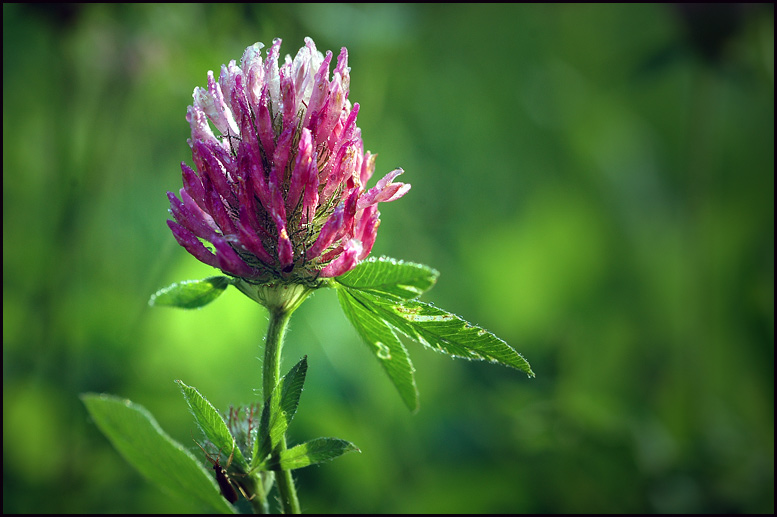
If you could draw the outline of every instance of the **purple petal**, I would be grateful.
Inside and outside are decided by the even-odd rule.
[[[222,134],[226,134],[229,127],[234,133],[237,131],[237,127],[232,117],[232,113],[225,101],[220,84],[216,83],[212,70],[208,74],[208,88],[207,92],[203,89],[195,90],[195,104],[199,104],[208,117]]]
[[[289,238],[286,228],[284,227],[279,228],[278,253],[278,258],[282,268],[286,268],[293,263],[293,253],[292,244]]]
[[[316,241],[307,251],[306,256],[307,259],[312,259],[319,256],[336,238],[342,229],[345,212],[345,205],[340,203],[329,217],[322,228]]]
[[[246,117],[250,117],[250,111],[248,105],[248,99],[246,93],[242,74],[237,74],[234,78],[234,85],[232,90],[230,99],[233,110],[234,117],[236,121],[241,121]],[[231,134],[234,136],[240,136],[239,132]],[[239,131],[239,128],[235,127],[236,131]]]
[[[241,127],[241,142],[246,144],[246,149],[259,152],[258,151],[261,145],[257,134],[256,127],[252,120],[250,115],[243,117]],[[239,149],[239,145],[237,145],[238,149],[238,158],[242,154]]]
[[[170,191],[167,195],[170,202],[170,210],[176,221],[191,232],[196,236],[202,238],[207,239],[215,233],[214,229],[210,226],[208,221],[202,216],[206,215],[192,202],[197,211],[193,212]],[[185,195],[185,190],[181,189],[182,196]]]
[[[242,176],[246,179],[246,185],[252,186],[264,207],[268,203],[269,197],[269,191],[267,188],[267,178],[264,170],[262,166],[262,157],[256,134],[254,130],[254,126],[250,121],[250,117],[244,118],[243,135],[243,140],[239,143],[238,150],[238,163],[237,168]],[[251,206],[255,207],[253,200],[253,196],[251,196]],[[242,204],[245,201],[238,201]]]
[[[210,214],[201,209],[184,188],[179,190],[180,198],[186,208],[193,213],[197,214],[204,220],[205,224],[211,228],[213,232],[217,232],[218,228]]]
[[[209,124],[207,116],[204,111],[195,104],[194,106],[188,106],[187,111],[186,120],[190,123],[191,131],[191,137],[192,141],[201,141],[205,142],[218,143],[218,142]]]
[[[251,176],[247,175],[244,177],[240,178],[237,184],[237,193],[239,208],[239,218],[244,224],[253,229],[255,233],[267,234],[263,227],[259,222],[257,215],[257,208]]]
[[[201,142],[194,142],[193,157],[198,166],[199,172],[207,176],[216,191],[223,198],[232,205],[236,204],[236,199],[232,191],[227,178],[227,170],[223,163],[213,154],[212,148]]]
[[[356,146],[356,142],[349,142],[339,148],[338,152],[333,159],[330,159],[328,167],[329,171],[324,188],[322,192],[322,199],[328,201],[341,185],[341,184],[349,175],[353,173],[357,151]]]
[[[346,200],[343,224],[344,234],[352,236],[353,234],[355,218],[359,193],[358,189],[354,189]]]
[[[205,191],[201,180],[194,171],[183,162],[182,161],[181,166],[183,174],[183,184],[185,189],[201,209],[207,212],[209,209],[209,205]]]
[[[234,90],[239,77],[242,81],[242,70],[236,66],[235,60],[231,60],[227,65],[222,65],[217,91],[220,87],[223,101],[224,116],[227,124],[225,129],[221,130],[223,134],[229,134],[233,135],[238,134],[239,128],[237,123],[247,111],[241,111],[241,106],[233,102],[234,96]]]
[[[333,243],[344,237],[348,238],[353,235],[354,221],[358,196],[358,191],[355,189],[346,201],[337,206],[334,212],[326,222],[313,246],[307,252],[306,257],[309,259],[319,256]]]
[[[268,108],[268,85],[265,86],[262,92],[258,113],[256,115],[257,132],[265,156],[269,159],[273,154],[275,149],[274,136],[274,132],[272,122],[272,117]]]
[[[216,249],[216,258],[218,262],[218,267],[224,271],[240,277],[252,277],[256,276],[256,271],[251,268],[234,250],[225,239],[217,237],[212,240],[212,243]]]
[[[268,211],[271,204],[271,195],[267,179],[261,167],[261,163],[258,161],[251,161],[251,176],[254,192],[258,197],[261,204],[265,211]]]
[[[303,213],[302,222],[312,221],[315,215],[319,200],[319,184],[318,171],[316,165],[316,157],[314,153],[311,165],[307,171],[308,176],[305,181],[303,200]]]
[[[317,114],[324,105],[329,92],[329,79],[328,81],[330,63],[332,58],[332,52],[328,51],[315,76],[313,87],[304,121],[304,126],[308,126],[313,116]]]
[[[259,236],[252,230],[251,225],[244,206],[240,206],[240,219],[234,223],[240,238],[240,242],[246,250],[255,255],[258,259],[266,264],[270,265],[275,262],[266,250]]]
[[[186,249],[189,253],[202,262],[213,267],[220,267],[215,255],[208,250],[197,238],[193,233],[177,223],[171,220],[167,220],[168,225],[172,231],[174,236],[179,244]]]
[[[224,139],[224,145],[218,144],[212,144],[202,143],[211,153],[214,158],[220,163],[224,178],[227,180],[227,190],[231,190],[231,181],[237,174],[237,162],[232,150],[236,147],[234,143],[239,143],[239,138],[234,138],[230,137]]]
[[[280,186],[270,184],[270,204],[266,208],[268,212],[275,222],[279,230],[286,227],[286,212]]]
[[[346,141],[352,139],[356,128],[356,120],[360,107],[359,103],[355,103],[352,108],[344,124],[343,131],[340,137],[341,139]]]
[[[314,136],[314,140],[319,146],[319,136],[322,132],[319,130],[326,118],[331,102],[331,98],[327,95],[323,105],[317,112],[311,114],[311,117],[309,122],[305,124],[310,130]],[[326,135],[323,138],[325,141]]]
[[[291,63],[286,63],[280,69],[280,87],[283,110],[283,126],[285,130],[294,129],[297,125],[296,120],[297,102],[296,91],[292,76]]]
[[[277,176],[271,175],[269,186],[270,195],[269,197],[270,201],[269,206],[265,207],[275,223],[278,233],[278,258],[282,267],[286,267],[292,263],[293,257],[292,245],[288,235],[287,228],[286,212],[282,195],[282,185],[277,184],[274,180]]]
[[[284,177],[292,140],[294,133],[290,130],[284,132],[279,139],[268,183],[269,194],[268,204],[264,207],[276,221],[280,230],[281,226],[285,227],[286,219],[286,213],[283,196],[284,184]],[[282,220],[282,224],[277,222]]]
[[[316,48],[314,41],[307,36],[304,40],[306,44],[298,52],[293,61],[292,73],[295,89],[295,95],[298,101],[304,98],[309,98],[312,91],[314,76],[323,58]]]
[[[387,202],[396,200],[405,195],[411,188],[411,184],[397,183],[392,183],[393,179],[404,172],[401,168],[398,168],[388,174],[377,183],[377,185],[362,195],[357,205],[358,209],[362,209],[380,202]]]
[[[297,206],[303,189],[304,189],[309,176],[309,170],[315,167],[315,163],[312,142],[312,137],[310,132],[307,128],[303,128],[301,132],[300,140],[294,168],[291,175],[286,201],[286,208],[289,213]]]
[[[221,230],[222,234],[227,235],[234,235],[236,232],[234,225],[219,195],[215,191],[211,191],[210,195],[211,211],[211,215]]]
[[[348,50],[343,46],[337,60],[337,64],[335,68],[334,73],[339,74],[342,78],[342,84],[346,93],[346,98],[349,89],[350,79],[350,67],[348,67]]]
[[[268,101],[272,103],[274,111],[273,115],[277,115],[277,108],[280,104],[280,91],[279,70],[278,61],[281,42],[280,38],[273,39],[273,44],[268,51],[267,57],[265,61],[265,81],[268,88]]]
[[[264,46],[262,43],[258,42],[253,45],[246,48],[241,59],[241,68],[245,77],[245,82],[246,92],[249,102],[255,113],[259,100],[263,85],[264,73],[262,63],[261,50]]]
[[[217,92],[220,88],[221,93],[221,97],[228,108],[231,101],[231,95],[234,82],[234,76],[229,72],[229,68],[234,67],[236,61],[232,60],[228,65],[222,64],[220,69],[220,73],[217,86]],[[226,132],[226,129],[221,132]]]
[[[331,135],[332,131],[339,120],[345,101],[345,93],[342,86],[340,74],[334,74],[334,78],[330,84],[330,92],[328,109],[322,113],[323,119],[318,125],[316,129],[316,146],[327,141]]]
[[[361,213],[354,232],[355,238],[361,241],[362,245],[362,251],[358,258],[362,260],[368,256],[371,251],[377,236],[377,230],[380,224],[379,215],[376,204],[368,207]]]
[[[321,270],[321,276],[327,278],[335,277],[341,275],[354,268],[357,264],[362,251],[362,245],[357,239],[352,239],[347,242],[341,255]]]
[[[374,172],[375,167],[375,163],[377,155],[366,152],[363,160],[362,167],[360,175],[361,185],[366,185],[369,180],[372,176]]]
[[[284,182],[286,169],[292,149],[294,133],[294,129],[290,128],[283,131],[278,139],[276,148],[272,160],[273,164],[270,176],[270,181],[276,181],[279,186]]]

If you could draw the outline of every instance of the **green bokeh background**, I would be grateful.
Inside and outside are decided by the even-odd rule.
[[[79,393],[111,392],[146,406],[173,437],[190,446],[194,424],[173,379],[194,385],[218,407],[253,401],[260,383],[261,342],[267,319],[263,310],[234,290],[200,311],[148,307],[149,294],[173,282],[215,274],[176,244],[168,229],[166,191],[181,188],[179,162],[191,163],[185,114],[194,87],[253,42],[284,38],[282,54],[294,53],[310,35],[322,51],[348,46],[352,71],[351,100],[362,103],[359,120],[366,148],[378,153],[377,176],[401,165],[413,190],[400,201],[382,206],[382,226],[373,252],[432,265],[441,271],[439,283],[424,299],[495,332],[531,361],[536,379],[499,366],[449,359],[408,342],[421,395],[421,412],[409,415],[379,365],[349,326],[332,291],[318,292],[295,314],[285,350],[284,372],[307,353],[311,370],[289,438],[293,444],[322,435],[351,440],[364,451],[296,474],[302,506],[307,512],[774,512],[774,23],[772,6],[563,5],[3,5],[3,512],[166,512],[202,510],[162,492],[131,469],[89,420]]]

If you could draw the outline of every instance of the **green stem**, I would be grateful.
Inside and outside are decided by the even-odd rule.
[[[258,474],[248,476],[251,487],[250,493],[254,494],[253,498],[249,500],[251,504],[254,514],[269,514],[269,506],[265,487],[261,473],[256,473]]]
[[[294,284],[272,283],[259,285],[236,279],[233,285],[250,298],[267,308],[270,317],[265,344],[262,387],[265,400],[270,397],[280,380],[281,355],[284,334],[292,313],[321,284]],[[283,513],[300,513],[299,503],[290,471],[276,470],[274,474],[280,496]],[[285,434],[272,452],[276,460],[287,447]],[[254,511],[268,508],[258,504],[254,506]]]
[[[299,303],[289,305],[283,304],[273,307],[268,307],[270,317],[265,345],[265,353],[263,369],[263,392],[265,398],[269,397],[279,382],[280,376],[281,353],[284,335],[293,310],[303,301],[299,299]],[[275,475],[283,513],[300,513],[300,507],[290,470],[276,470]],[[286,439],[284,435],[273,454],[279,456],[281,452],[286,450]]]
[[[291,316],[291,312],[282,308],[270,308],[270,316],[265,345],[265,352],[263,368],[263,392],[265,399],[272,393],[280,379],[280,374],[281,352],[285,331]]]

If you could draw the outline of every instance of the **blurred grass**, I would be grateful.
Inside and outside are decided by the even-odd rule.
[[[184,116],[194,87],[253,42],[284,38],[283,53],[294,53],[308,34],[321,50],[349,47],[353,100],[362,104],[359,120],[367,148],[378,153],[377,175],[402,165],[413,188],[408,197],[382,208],[383,220],[374,253],[425,263],[441,270],[441,279],[426,299],[497,333],[531,361],[536,380],[493,365],[453,361],[409,343],[421,395],[420,414],[409,415],[382,371],[339,312],[333,292],[319,292],[295,314],[285,354],[287,369],[306,353],[311,367],[290,441],[333,435],[354,442],[364,452],[297,474],[303,509],[322,513],[457,512],[774,512],[774,109],[773,6],[521,5],[3,5],[3,511],[26,513],[174,512],[199,510],[170,498],[132,471],[89,420],[77,394],[102,391],[126,397],[148,408],[171,435],[185,444],[194,426],[173,379],[193,384],[218,407],[249,402],[260,382],[258,359],[266,319],[262,311],[234,290],[203,310],[186,312],[147,307],[149,294],[172,282],[214,274],[176,245],[164,223],[167,213],[166,191],[180,188],[180,161],[190,162]]]

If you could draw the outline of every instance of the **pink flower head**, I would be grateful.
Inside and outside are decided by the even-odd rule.
[[[178,197],[168,191],[173,219],[167,222],[178,242],[198,260],[254,284],[278,279],[303,281],[319,277],[334,277],[349,271],[370,253],[380,222],[376,203],[397,200],[410,190],[410,184],[392,182],[403,170],[393,170],[370,189],[364,187],[374,172],[375,155],[365,152],[356,119],[360,107],[348,100],[350,77],[346,48],[342,48],[330,77],[332,53],[321,54],[310,37],[296,55],[279,64],[280,39],[275,39],[263,60],[261,42],[247,48],[238,67],[235,61],[222,65],[218,81],[210,70],[206,88],[194,88],[194,104],[187,109],[187,120],[191,126],[191,146],[194,169],[182,162],[183,186]]]

